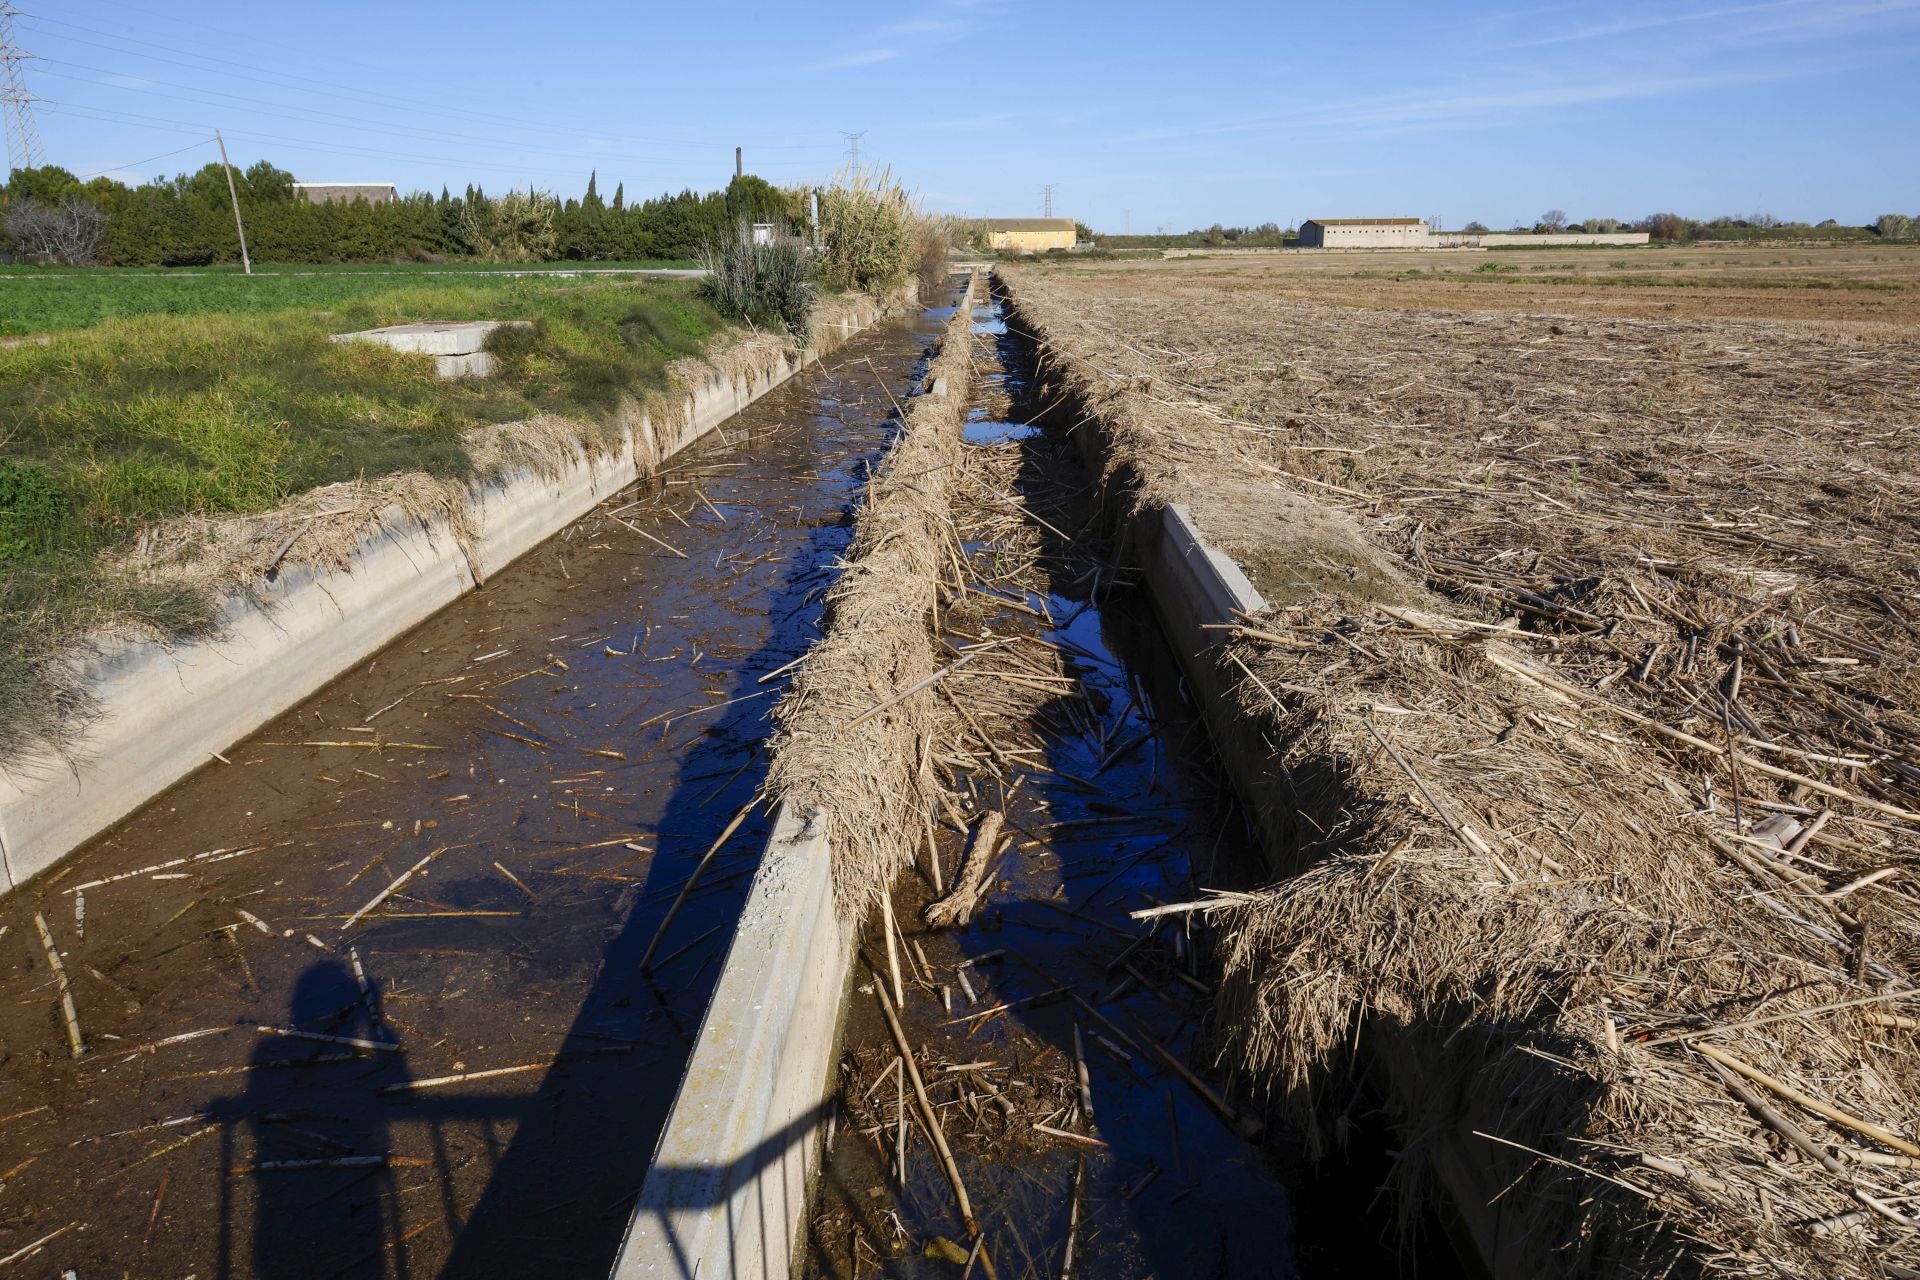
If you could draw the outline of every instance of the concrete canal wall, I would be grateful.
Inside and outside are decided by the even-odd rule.
[[[625,486],[644,476],[862,329],[912,303],[910,290],[883,298],[858,298],[816,330],[809,350],[769,349],[732,374],[714,366],[707,380],[683,389],[684,401],[674,413],[636,413],[618,449],[596,453],[580,445],[558,468],[519,466],[468,490],[463,539],[448,519],[423,520],[397,506],[385,509],[342,569],[289,566],[251,594],[229,596],[213,639],[175,646],[141,640],[107,640],[80,661],[82,680],[101,712],[62,757],[0,771],[0,895],[43,872],[238,741],[371,655]]]

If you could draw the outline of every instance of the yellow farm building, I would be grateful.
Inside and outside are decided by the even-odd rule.
[[[1022,219],[985,219],[989,248],[995,251],[1014,252],[1040,252],[1071,249],[1076,241],[1075,222],[1069,218],[1026,218]]]

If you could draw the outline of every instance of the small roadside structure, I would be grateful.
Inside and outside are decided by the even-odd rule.
[[[316,203],[350,203],[361,198],[372,204],[382,204],[399,200],[396,184],[376,182],[296,182],[291,185],[294,193]]]
[[[531,327],[531,321],[429,321],[391,326],[330,336],[333,342],[365,341],[379,343],[398,350],[428,354],[434,356],[439,376],[445,378],[490,376],[498,366],[495,358],[484,349],[488,338],[495,330],[504,326]]]
[[[1330,218],[1308,220],[1300,228],[1299,245],[1303,248],[1425,248],[1431,243],[1428,225],[1422,218]]]
[[[995,251],[1037,253],[1052,250],[1071,250],[1076,242],[1076,226],[1072,218],[1025,218],[1021,219],[988,219],[984,221],[990,249]]]

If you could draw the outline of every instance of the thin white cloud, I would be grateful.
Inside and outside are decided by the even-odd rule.
[[[1768,0],[1762,2],[1683,12],[1669,12],[1622,18],[1507,43],[1503,47],[1509,49],[1533,48],[1595,40],[1694,23],[1711,22],[1750,14],[1806,7],[1806,0]]]
[[[817,72],[847,69],[873,65],[897,59],[901,54],[900,50],[889,48],[873,48],[850,52],[830,59],[809,65],[804,69]]]
[[[1598,41],[1663,29],[1695,27],[1698,39],[1719,44],[1755,43],[1768,36],[1824,29],[1834,32],[1920,10],[1920,0],[1863,0],[1859,3],[1839,4],[1817,0],[1761,0],[1757,2],[1683,11],[1645,13],[1506,43],[1504,49],[1524,49]],[[1772,15],[1770,19],[1752,20],[1760,15]]]
[[[1156,129],[1135,136],[1146,141],[1284,130],[1311,129],[1321,135],[1340,133],[1371,135],[1426,132],[1497,125],[1523,118],[1525,113],[1577,106],[1650,99],[1772,82],[1820,73],[1831,68],[1803,62],[1787,66],[1701,74],[1649,74],[1468,93],[1436,91],[1356,98],[1304,107],[1296,111],[1263,115],[1208,126]]]
[[[967,35],[982,17],[999,10],[1002,0],[934,0],[920,16],[899,19],[861,32],[866,39],[880,42],[874,46],[856,50],[807,66],[804,70],[815,72],[850,69],[893,60],[903,56],[903,50],[895,45],[918,47],[950,43]]]

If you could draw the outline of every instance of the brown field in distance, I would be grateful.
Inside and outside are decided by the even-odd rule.
[[[1126,280],[1126,287],[1176,291],[1189,284],[1360,307],[1519,310],[1541,313],[1605,314],[1651,318],[1726,319],[1808,322],[1851,329],[1863,326],[1920,327],[1920,246],[1868,244],[1835,246],[1773,245],[1696,245],[1617,249],[1493,251],[1386,251],[1301,253],[1074,264],[1073,273]]]

